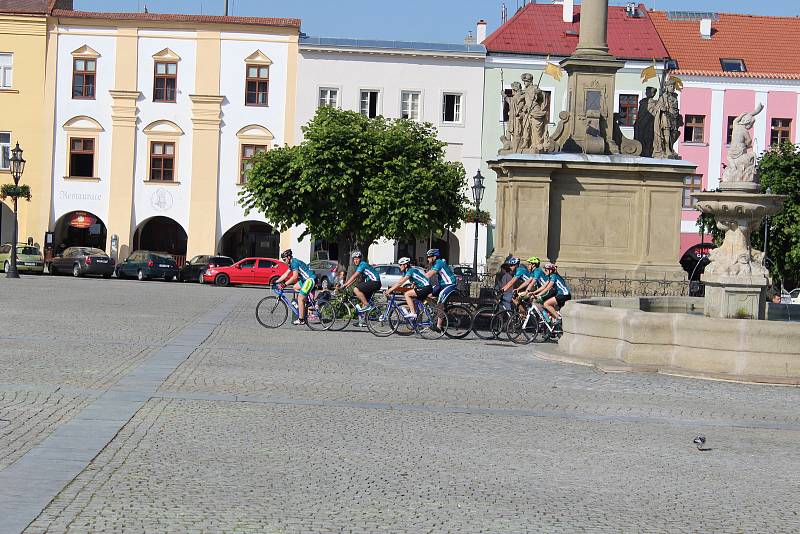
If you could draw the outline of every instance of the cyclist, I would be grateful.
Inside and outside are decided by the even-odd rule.
[[[290,268],[275,282],[282,287],[286,285],[294,284],[294,288],[298,293],[298,312],[299,318],[295,320],[292,324],[297,325],[305,324],[306,318],[306,298],[314,288],[316,284],[316,276],[306,263],[299,259],[293,258],[293,253],[291,249],[287,249],[281,253],[281,260],[288,264]]]
[[[535,292],[534,296],[541,297],[544,306],[551,315],[559,321],[561,320],[561,316],[558,310],[568,301],[571,300],[571,291],[569,286],[561,275],[557,273],[557,266],[551,262],[544,265],[544,271],[548,278],[547,284]]]
[[[541,260],[535,256],[531,256],[527,261],[529,265],[528,269],[530,273],[528,281],[519,288],[518,294],[523,297],[541,287],[547,283],[548,279],[541,267],[540,269]]]
[[[503,292],[511,290],[520,280],[522,284],[519,288],[525,287],[533,275],[530,271],[520,264],[520,260],[516,256],[508,259],[506,263],[512,268],[513,272],[512,278],[506,282],[506,283],[501,289]]]
[[[381,281],[379,272],[365,261],[362,258],[362,254],[359,250],[351,253],[352,264],[357,267],[354,273],[344,283],[341,287],[344,289],[356,283],[361,278],[361,282],[356,285],[353,292],[362,304],[356,306],[357,311],[361,313],[370,310],[369,300],[375,292],[381,289]]]
[[[437,307],[439,317],[437,321],[437,327],[441,328],[443,322],[444,304],[451,293],[456,290],[457,285],[457,280],[455,275],[445,259],[441,258],[441,253],[439,249],[429,249],[426,254],[430,269],[424,274],[431,280],[434,276],[438,276],[438,283],[434,288],[431,296],[437,299]]]
[[[430,280],[421,269],[411,266],[411,259],[407,257],[403,257],[398,261],[403,277],[396,284],[385,291],[387,296],[397,290],[404,284],[410,280],[415,287],[403,293],[408,307],[403,312],[406,318],[412,318],[416,317],[415,311],[414,298],[424,301],[427,297],[431,295],[433,290]]]

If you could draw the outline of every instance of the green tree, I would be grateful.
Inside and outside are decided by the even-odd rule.
[[[239,199],[246,212],[259,211],[281,230],[301,224],[306,226],[306,233],[332,242],[344,237],[350,246],[366,248],[380,238],[403,239],[429,235],[432,231],[457,228],[465,213],[465,173],[462,164],[444,161],[444,143],[436,139],[436,130],[432,125],[405,120],[391,120],[381,117],[370,119],[358,113],[322,106],[311,121],[303,127],[304,141],[298,146],[277,148],[257,155]]]

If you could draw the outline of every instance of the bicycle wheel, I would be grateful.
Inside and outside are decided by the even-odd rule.
[[[527,344],[536,340],[540,331],[540,324],[536,315],[530,315],[526,321],[526,317],[518,314],[513,314],[507,322],[505,331],[509,340],[515,343],[522,344]]]
[[[472,331],[478,339],[489,340],[494,339],[494,334],[491,327],[492,319],[496,312],[496,306],[486,306],[479,309],[473,314],[470,327]]]
[[[275,296],[267,296],[257,303],[256,310],[256,317],[258,322],[266,328],[278,328],[286,322],[289,313],[287,305],[282,300]]]
[[[376,306],[366,314],[366,321],[369,331],[377,337],[386,337],[391,335],[396,332],[401,320],[398,310],[395,308],[389,309],[388,305],[382,304]]]
[[[415,327],[418,335],[425,339],[433,340],[442,338],[448,330],[448,318],[446,313],[438,310],[436,306],[432,307],[426,304],[422,308],[418,313]],[[437,325],[441,322],[441,326]]]
[[[334,307],[334,309],[336,316],[336,320],[330,328],[333,331],[340,331],[346,329],[350,324],[356,312],[352,304],[346,300],[334,300],[329,303]]]
[[[309,312],[306,323],[309,328],[316,331],[325,330],[329,330],[334,324],[336,320],[336,314],[335,309],[329,301],[325,303],[319,304],[313,309],[308,310]]]
[[[466,306],[461,304],[448,305],[446,310],[448,326],[446,332],[447,337],[454,339],[464,339],[471,331],[472,318],[470,309]]]
[[[493,315],[490,324],[490,328],[492,335],[492,339],[498,339],[503,332],[505,332],[509,321],[517,314],[507,310],[501,310]]]

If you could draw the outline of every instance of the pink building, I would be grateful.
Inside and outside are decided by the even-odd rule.
[[[800,119],[800,18],[751,16],[750,15],[651,11],[649,15],[670,55],[678,64],[677,76],[685,83],[679,100],[685,123],[678,145],[678,151],[684,159],[698,164],[697,175],[687,177],[682,222],[682,251],[700,242],[696,225],[697,213],[692,207],[689,192],[717,188],[727,159],[730,125],[735,117],[762,104],[765,108],[757,117],[752,133],[755,153],[761,153],[772,144],[787,141],[798,143],[800,139],[797,123]]]

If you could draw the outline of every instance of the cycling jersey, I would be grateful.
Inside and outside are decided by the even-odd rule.
[[[549,279],[545,273],[541,268],[537,267],[532,271],[532,276],[536,281],[537,287],[541,288],[545,286]]]
[[[522,266],[518,266],[515,271],[513,276],[525,282],[529,281],[533,277],[533,273],[524,267]]]
[[[316,280],[316,276],[314,272],[308,266],[305,262],[293,257],[289,265],[289,269],[294,272],[298,273],[301,281]]]
[[[442,285],[449,285],[456,284],[457,280],[455,275],[444,259],[437,259],[431,268],[432,271],[437,271],[439,278],[439,283]]]
[[[376,282],[380,282],[380,276],[379,272],[365,261],[361,261],[357,267],[355,272],[362,274],[365,280]]]
[[[557,292],[558,295],[564,295],[562,296],[570,295],[570,289],[564,278],[557,273],[552,273],[548,279],[553,282],[554,288]]]
[[[411,267],[406,271],[405,275],[413,282],[415,286],[419,288],[430,287],[431,283],[429,279],[425,276],[422,270],[416,267]]]

